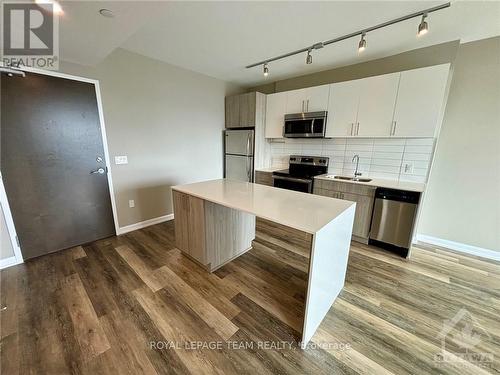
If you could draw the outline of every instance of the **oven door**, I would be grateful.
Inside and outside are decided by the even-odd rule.
[[[289,119],[285,120],[284,129],[284,137],[293,138],[324,138],[326,129],[325,124],[325,118],[305,118],[303,119]]]
[[[313,179],[306,179],[273,175],[273,186],[275,187],[298,191],[308,193],[312,193],[312,189]]]

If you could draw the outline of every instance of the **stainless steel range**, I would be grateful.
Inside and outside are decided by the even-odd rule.
[[[329,157],[291,155],[289,159],[289,168],[287,169],[275,171],[273,173],[273,186],[286,189],[299,191],[308,193],[312,193],[313,189],[314,177],[328,172]]]

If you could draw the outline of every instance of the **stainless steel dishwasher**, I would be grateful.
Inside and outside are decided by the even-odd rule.
[[[419,201],[421,193],[415,192],[381,188],[377,188],[375,195],[375,201],[372,218],[369,243],[381,247],[394,251],[406,257],[411,244],[413,230]]]

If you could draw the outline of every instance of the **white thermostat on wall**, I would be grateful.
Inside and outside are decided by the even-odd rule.
[[[128,157],[126,156],[115,156],[115,163],[116,165],[123,164],[128,164]]]

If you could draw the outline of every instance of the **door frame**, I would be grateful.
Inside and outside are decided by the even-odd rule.
[[[62,73],[58,71],[52,71],[39,69],[28,67],[22,67],[17,69],[26,72],[66,79],[93,84],[95,89],[100,125],[102,142],[103,146],[105,163],[107,170],[107,176],[109,192],[111,202],[113,218],[115,230],[115,234],[118,235],[120,231],[118,220],[112,175],[108,144],[106,132],[105,124],[99,80]],[[10,207],[7,200],[7,196],[5,196],[5,207],[11,215]],[[13,234],[16,247],[17,245],[15,226],[13,227]],[[20,260],[19,264],[23,262],[22,254]],[[3,181],[0,192],[0,195],[3,188]],[[0,66],[5,66],[1,61]],[[4,207],[4,203],[2,200],[2,207]],[[20,247],[17,248],[21,251]]]
[[[11,244],[15,254],[11,257],[0,260],[0,269],[6,268],[18,264],[23,263],[23,259],[20,246],[18,243],[17,235],[6,193],[3,182],[3,179],[0,170],[0,205],[4,215],[5,221],[7,228],[6,228],[9,235]]]

